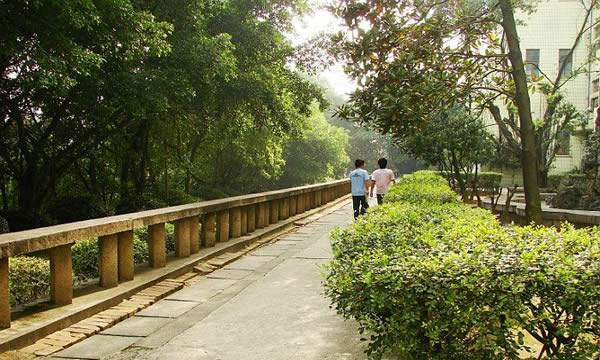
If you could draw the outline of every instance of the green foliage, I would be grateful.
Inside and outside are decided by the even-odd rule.
[[[457,203],[458,201],[456,194],[450,187],[446,180],[432,171],[419,171],[412,174],[405,175],[390,189],[386,195],[386,202],[400,202],[413,204],[440,203]]]
[[[346,151],[348,144],[348,134],[342,129],[328,123],[323,113],[314,104],[313,113],[307,120],[305,127],[298,136],[292,137],[286,144],[284,150],[284,158],[286,165],[278,186],[287,187],[315,183],[342,177],[349,161]]]
[[[66,223],[106,216],[107,214],[103,212],[100,205],[96,204],[96,198],[88,193],[83,193],[81,194],[66,194],[52,200],[47,211],[48,212],[48,216],[60,223]]]
[[[555,191],[558,190],[561,184],[573,184],[585,181],[585,174],[574,172],[570,172],[572,173],[552,174],[548,176],[548,188]]]
[[[420,131],[410,136],[402,138],[399,142],[402,148],[422,160],[427,164],[434,166],[443,171],[461,195],[466,198],[468,188],[472,186],[471,182],[466,181],[470,174],[474,173],[479,166],[487,163],[493,148],[493,142],[489,133],[486,129],[482,119],[471,114],[467,109],[460,107],[439,110],[430,122],[421,127]]]
[[[312,104],[318,103],[320,112],[326,104],[319,88],[291,68],[296,53],[285,35],[290,29],[292,17],[306,10],[304,0],[245,1],[165,0],[151,2],[124,0],[109,0],[101,2],[13,2],[0,4],[0,16],[5,26],[0,36],[0,69],[3,92],[0,96],[0,112],[5,120],[0,126],[0,168],[8,170],[0,174],[0,185],[8,219],[14,230],[94,217],[270,189],[275,186],[286,169],[285,149],[295,146],[286,144],[307,129],[324,130]],[[318,140],[332,152],[330,162],[320,162],[327,177],[339,176],[341,134],[333,128],[327,128],[331,143],[322,137]],[[288,173],[303,174],[302,170],[289,168]],[[316,177],[312,175],[297,181],[313,181]]]
[[[48,260],[42,258],[26,256],[9,257],[9,278],[10,300],[11,305],[28,303],[49,295],[50,269]]]
[[[461,174],[462,179],[468,188],[472,190],[474,184],[477,188],[477,189],[485,192],[489,192],[494,193],[498,191],[500,187],[503,175],[502,173],[494,172],[478,172],[476,178],[474,173]],[[437,172],[442,176],[448,180],[448,181],[453,182],[454,176],[449,175],[447,172]]]
[[[99,254],[98,243],[96,239],[91,239],[78,242],[72,246],[72,257],[74,280],[76,283],[81,282],[98,277],[99,273],[98,265],[99,263]]]
[[[566,209],[600,210],[600,206],[599,191],[600,187],[598,181],[591,173],[585,174],[574,172],[549,176],[549,185],[555,186],[556,195],[551,198],[550,203],[552,207]]]
[[[428,192],[422,200],[413,199],[403,202],[389,202],[373,210],[350,227],[333,231],[334,259],[329,263],[326,281],[326,293],[340,314],[358,321],[360,328],[369,338],[369,358],[380,358],[387,353],[406,359],[518,359],[525,351],[536,357],[541,353],[551,359],[589,359],[599,351],[600,329],[600,310],[597,299],[600,295],[600,229],[577,229],[567,224],[560,229],[539,227],[503,227],[490,212],[455,202],[432,201]],[[418,174],[412,183],[415,193],[420,192],[420,187],[440,187],[439,192],[448,189],[443,179],[432,174]],[[533,336],[539,343],[525,342],[526,334]],[[407,187],[401,183],[396,187]]]
[[[486,190],[490,190],[497,189],[500,187],[503,175],[502,173],[494,172],[480,172],[478,175],[478,183],[480,188]]]

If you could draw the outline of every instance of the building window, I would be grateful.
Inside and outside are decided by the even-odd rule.
[[[560,49],[559,52],[559,72],[562,68],[561,76],[564,77],[569,75],[572,71],[572,54],[569,49]],[[563,68],[563,64],[564,62],[564,66]]]
[[[597,79],[592,81],[592,92],[597,93],[600,89],[600,79]]]
[[[557,135],[557,144],[558,146],[556,155],[569,155],[570,153],[570,132],[567,130],[563,130],[558,134]]]
[[[540,50],[538,49],[526,49],[526,69],[527,74],[531,77],[536,76],[534,77],[539,77],[540,73],[539,68]]]

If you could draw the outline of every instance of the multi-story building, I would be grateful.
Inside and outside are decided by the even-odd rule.
[[[551,79],[555,79],[563,61],[567,62],[564,68],[564,77],[569,79],[571,71],[576,71],[582,68],[586,71],[567,81],[561,90],[568,101],[588,118],[588,128],[592,128],[594,123],[594,110],[598,107],[600,95],[599,91],[600,75],[589,64],[591,51],[594,47],[594,42],[600,42],[600,25],[593,30],[585,31],[572,55],[567,57],[586,18],[586,11],[580,0],[543,0],[537,3],[536,11],[530,14],[526,13],[517,15],[519,22],[518,30],[521,48],[526,62],[537,65],[527,65],[527,71],[537,73],[541,71]],[[553,164],[552,173],[561,173],[579,168],[583,152],[582,132],[570,134],[566,131],[561,140],[561,145]],[[532,115],[534,119],[541,119],[546,109],[546,101],[543,94],[537,92],[531,94]],[[597,16],[593,14],[587,21],[586,28],[593,24],[593,19]]]

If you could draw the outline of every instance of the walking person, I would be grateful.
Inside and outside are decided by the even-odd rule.
[[[369,179],[369,175],[367,171],[363,168],[364,164],[364,160],[358,159],[355,162],[355,170],[351,171],[349,175],[351,182],[351,190],[353,201],[354,218],[356,219],[359,215],[364,215],[369,207],[368,202],[366,197],[367,193],[367,183]]]
[[[375,170],[372,174],[372,181],[370,189],[370,197],[373,197],[374,188],[376,187],[376,192],[378,206],[379,205],[383,204],[385,195],[389,189],[391,185],[395,182],[395,177],[393,172],[391,169],[387,169],[387,164],[388,162],[386,158],[380,158],[378,161],[379,169]]]

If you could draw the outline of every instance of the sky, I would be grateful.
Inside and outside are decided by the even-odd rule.
[[[321,8],[326,1],[320,0],[312,0],[310,2],[315,10],[311,13],[299,18],[294,21],[295,33],[290,35],[292,41],[295,45],[303,43],[308,41],[321,33],[332,33],[340,29],[339,20],[325,9]],[[320,73],[319,78],[329,83],[332,90],[340,95],[346,95],[352,92],[356,87],[354,83],[344,72],[341,64],[335,64]]]

